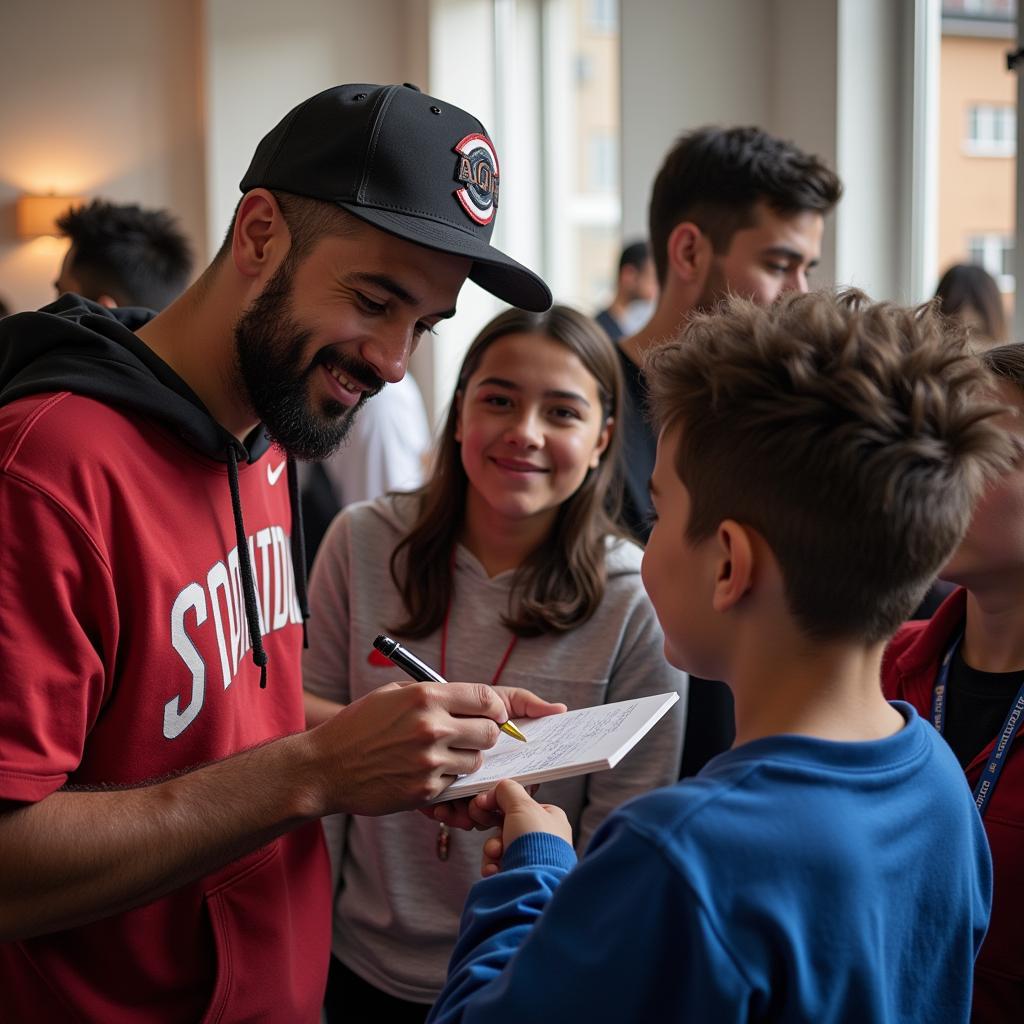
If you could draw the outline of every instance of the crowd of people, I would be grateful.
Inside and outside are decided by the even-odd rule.
[[[0,654],[0,978],[11,1021],[642,1021],[1005,1022],[1024,1013],[1024,953],[1016,935],[1024,872],[1024,600],[1023,349],[1009,341],[999,290],[979,267],[951,267],[932,302],[915,309],[812,286],[827,217],[842,199],[841,179],[818,158],[757,128],[699,128],[680,135],[652,183],[648,239],[624,246],[610,305],[595,316],[555,302],[542,278],[490,244],[502,197],[497,148],[476,116],[412,86],[341,85],[306,99],[259,142],[223,245],[194,281],[191,246],[169,213],[96,200],[61,219],[69,244],[50,305],[0,322]],[[451,779],[477,769],[502,725],[660,693],[681,698],[615,768],[524,788],[510,779],[469,800],[442,800]],[[467,278],[508,304],[470,343],[436,437],[407,366],[420,338],[454,313]],[[451,683],[410,682],[371,644],[382,631],[411,645]],[[941,577],[944,598],[930,618],[913,617]]]

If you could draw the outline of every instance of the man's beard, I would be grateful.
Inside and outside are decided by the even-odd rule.
[[[252,409],[262,422],[270,440],[292,458],[309,461],[319,461],[332,455],[345,439],[357,410],[385,384],[367,364],[330,351],[329,361],[346,376],[370,388],[352,408],[332,398],[324,399],[318,409],[312,408],[309,393],[313,377],[328,359],[328,351],[319,352],[308,367],[301,366],[311,333],[293,318],[292,291],[295,266],[287,259],[235,324],[236,385],[244,389]]]

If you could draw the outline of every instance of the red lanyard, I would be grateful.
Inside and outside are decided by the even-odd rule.
[[[442,624],[440,659],[440,673],[445,679],[449,679],[447,668],[448,627],[454,590],[453,586]],[[439,860],[444,861],[448,860],[450,845],[450,830],[444,824],[440,824],[436,844],[436,854]],[[498,665],[490,684],[492,687],[497,685],[510,658],[519,637],[514,633]],[[450,566],[451,577],[454,582],[455,560],[455,552],[453,548]]]
[[[456,551],[453,547],[450,560],[450,577],[452,586],[442,625],[440,659],[440,675],[446,679],[450,679],[447,672],[447,646],[449,621],[454,592],[454,580],[456,560]],[[497,685],[516,644],[518,636],[513,634],[503,656],[500,661],[490,684],[492,687]]]
[[[440,660],[440,673],[445,679],[449,679],[447,671],[447,649],[448,627],[451,605],[451,599],[446,610],[442,626]],[[513,634],[509,643],[491,681],[490,686],[496,686],[499,681],[518,640],[518,636]]]

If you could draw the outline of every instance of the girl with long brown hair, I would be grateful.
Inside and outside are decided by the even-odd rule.
[[[420,490],[348,508],[335,520],[318,555],[311,583],[312,620],[303,676],[308,692],[343,705],[395,677],[394,667],[370,646],[380,631],[405,641],[448,679],[524,686],[542,697],[575,708],[674,690],[685,696],[686,676],[664,662],[662,635],[639,578],[641,551],[612,525],[620,456],[616,427],[623,387],[615,349],[593,321],[570,308],[557,306],[542,315],[509,309],[483,328],[465,356],[428,483]],[[479,872],[484,834],[450,832],[421,814],[351,819],[329,826],[333,854],[340,870],[328,1005],[353,1019],[422,1020],[443,983],[463,901]],[[608,812],[629,797],[676,780],[682,739],[682,710],[674,710],[616,770],[545,784],[538,797],[566,809],[581,848]]]

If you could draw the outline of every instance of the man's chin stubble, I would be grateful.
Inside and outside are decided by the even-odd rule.
[[[331,457],[343,446],[348,437],[356,416],[366,401],[365,395],[353,406],[347,406],[332,399],[325,400],[319,414],[316,415],[316,427],[313,433],[316,440],[315,449],[298,441],[290,445],[271,434],[273,442],[291,457],[303,461],[318,462]]]

